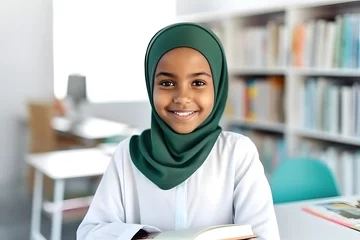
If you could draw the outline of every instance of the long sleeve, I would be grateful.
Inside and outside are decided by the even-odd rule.
[[[238,224],[251,224],[254,232],[257,235],[258,239],[267,240],[276,240],[280,239],[276,217],[273,202],[272,196],[269,184],[265,175],[263,166],[259,159],[258,152],[255,145],[249,139],[247,146],[237,146],[237,149],[246,149],[246,153],[241,153],[242,156],[239,161],[235,177],[234,204],[234,222]]]
[[[141,229],[148,231],[159,230],[152,227],[138,224],[130,224],[124,222],[125,217],[125,213],[122,199],[121,188],[121,178],[115,161],[117,153],[116,152],[110,163],[100,182],[92,202],[86,215],[79,227],[77,231],[77,240],[97,240],[101,239],[114,240],[129,240]]]

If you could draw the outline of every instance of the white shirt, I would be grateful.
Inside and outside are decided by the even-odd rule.
[[[251,224],[254,232],[261,240],[276,240],[280,239],[270,188],[255,145],[249,138],[237,133],[224,131],[219,136],[207,159],[198,170],[182,184],[169,190],[162,190],[149,180],[136,168],[131,159],[129,149],[129,138],[121,142],[117,148],[107,169],[103,176],[87,214],[78,228],[77,235],[77,240],[104,239],[129,240],[141,229],[149,231],[160,231],[175,230],[185,228],[194,228],[233,223],[240,224]]]

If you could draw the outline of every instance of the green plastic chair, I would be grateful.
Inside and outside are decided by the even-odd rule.
[[[283,160],[275,169],[270,179],[270,185],[273,197],[274,204],[291,202],[330,197],[335,197],[340,195],[334,176],[326,164],[317,159],[305,158],[296,158],[292,159]]]

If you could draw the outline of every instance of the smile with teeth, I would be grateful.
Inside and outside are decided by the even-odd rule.
[[[193,115],[194,117],[196,112],[197,114],[197,111],[170,111],[172,114],[172,116],[179,120],[189,120],[193,118]]]
[[[188,116],[193,114],[194,112],[195,111],[187,112],[179,112],[173,111],[174,114],[181,116]]]

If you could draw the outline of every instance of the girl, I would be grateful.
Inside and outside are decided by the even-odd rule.
[[[145,58],[145,78],[150,103],[152,108],[151,129],[146,130],[139,136],[134,136],[121,142],[118,146],[106,171],[103,176],[88,212],[77,231],[77,240],[110,239],[125,240],[136,239],[137,233],[144,231],[149,232],[174,230],[234,223],[241,224],[251,224],[254,232],[259,239],[274,240],[280,239],[270,189],[256,147],[249,138],[236,133],[223,131],[219,125],[226,103],[228,91],[228,73],[225,55],[219,39],[209,30],[199,25],[191,23],[177,23],[166,27],[156,33],[149,43]]]

